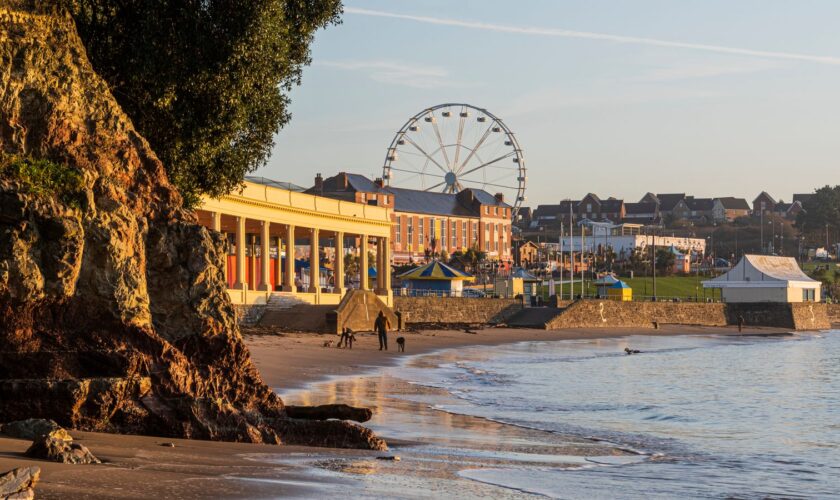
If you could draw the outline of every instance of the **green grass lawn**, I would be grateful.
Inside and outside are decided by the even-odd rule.
[[[661,299],[673,298],[688,299],[694,300],[695,296],[701,300],[705,298],[719,298],[719,291],[709,289],[704,292],[702,281],[710,278],[706,276],[671,276],[667,277],[657,277],[656,282],[657,297]],[[644,296],[653,296],[653,281],[651,277],[641,277],[631,278],[621,277],[620,279],[628,284],[633,290],[633,295],[640,299]],[[586,286],[587,295],[593,295],[596,289],[587,279]],[[575,282],[575,295],[580,294],[580,282]],[[568,296],[570,285],[566,283],[563,288],[564,295]]]
[[[809,276],[813,278],[817,278],[814,272],[818,267],[823,268],[828,265],[828,272],[819,277],[818,279],[827,281],[833,283],[838,280],[834,273],[840,268],[835,262],[805,262],[802,266],[802,270]]]

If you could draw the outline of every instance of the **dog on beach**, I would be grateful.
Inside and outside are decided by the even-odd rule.
[[[342,343],[346,348],[352,349],[353,343],[356,339],[353,331],[349,328],[343,328],[340,339],[338,343],[337,347],[342,347]]]
[[[403,337],[398,337],[396,340],[398,347],[398,352],[405,352],[405,338]]]
[[[625,347],[624,352],[628,355],[641,353],[641,351],[639,350],[630,349],[629,347]]]
[[[332,347],[333,343],[333,341],[332,340],[328,340],[323,343],[323,347],[326,348]]]

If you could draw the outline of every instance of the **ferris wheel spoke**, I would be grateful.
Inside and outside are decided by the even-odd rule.
[[[436,189],[441,186],[446,184],[446,182],[444,181],[428,188],[424,189],[424,191],[430,191]]]
[[[444,174],[449,172],[421,147],[414,141],[410,138],[407,138],[410,144],[411,144],[427,158],[437,166],[439,167]]]
[[[452,165],[453,168],[457,167],[459,159],[462,142],[463,134],[464,127],[467,113],[462,111],[459,115],[460,115],[459,122],[459,126],[457,135],[455,155]]]
[[[488,162],[482,164],[467,171],[460,174],[462,176],[469,175],[469,174],[493,164],[497,162],[515,155],[517,153],[514,151],[506,154]]]
[[[438,142],[446,164],[451,169],[450,165],[451,165],[450,161],[449,161],[445,146],[438,126],[433,114],[430,113],[432,120],[433,129],[437,138]]]
[[[391,170],[400,172],[416,174],[424,176],[432,177],[442,179],[445,177],[440,175],[427,173],[420,171],[416,171],[401,169],[393,167],[391,167]]]
[[[459,168],[456,174],[460,174],[464,167],[487,139],[492,131],[493,127],[496,122],[497,121],[493,120],[481,138],[472,149],[470,153],[467,158]]]
[[[490,186],[504,189],[517,190],[520,188],[513,186],[503,185],[477,180],[461,179],[461,182],[466,182],[476,184],[480,184],[484,186]]]

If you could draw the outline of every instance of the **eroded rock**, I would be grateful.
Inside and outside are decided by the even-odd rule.
[[[34,498],[34,489],[40,477],[40,468],[36,466],[25,467],[17,468],[0,475],[0,499],[9,500],[28,500]]]
[[[286,406],[286,413],[291,418],[309,420],[326,420],[331,419],[346,420],[350,420],[358,422],[366,422],[372,418],[372,411],[368,408],[353,407],[345,404],[327,404],[329,405],[309,406]]]
[[[47,419],[26,419],[28,420],[15,421],[4,424],[0,430],[4,434],[8,436],[21,439],[34,440],[42,436],[45,436],[66,441],[73,441],[72,437],[65,429],[58,425],[55,421]]]
[[[270,443],[286,442],[381,449],[385,444],[368,430],[345,422],[302,422],[288,418],[282,400],[262,381],[241,338],[223,275],[226,244],[222,236],[201,227],[168,181],[163,166],[90,65],[72,20],[43,1],[5,0],[0,6],[0,148],[5,155],[44,159],[82,174],[84,185],[77,204],[27,191],[21,180],[0,173],[0,375],[0,421],[50,417],[62,426],[82,430],[152,434],[161,436]]]
[[[95,464],[102,463],[85,446],[79,443],[51,437],[45,435],[35,439],[33,443],[25,453],[28,457],[68,464]]]

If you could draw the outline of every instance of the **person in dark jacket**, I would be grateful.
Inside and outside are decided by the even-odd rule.
[[[391,326],[388,320],[385,316],[383,311],[380,311],[375,321],[374,328],[378,335],[380,346],[380,350],[388,350],[387,343],[387,330]]]

